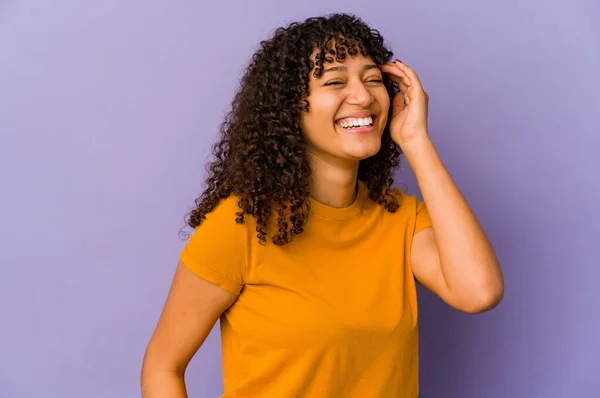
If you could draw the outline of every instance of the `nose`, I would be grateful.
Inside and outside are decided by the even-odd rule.
[[[346,101],[349,104],[358,106],[367,107],[374,101],[374,97],[371,93],[363,83],[359,81],[348,85],[347,87],[349,91]]]

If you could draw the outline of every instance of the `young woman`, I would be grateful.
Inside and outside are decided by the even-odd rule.
[[[379,33],[354,16],[337,14],[305,20],[280,29],[253,56],[214,149],[215,160],[210,164],[207,187],[187,221],[195,230],[182,252],[167,301],[144,358],[141,383],[144,397],[186,397],[184,374],[187,365],[220,317],[225,397],[361,397],[418,397],[418,348],[416,280],[454,308],[469,313],[479,313],[497,306],[503,295],[503,278],[494,250],[470,208],[451,179],[428,136],[427,115],[428,97],[414,71],[401,61],[389,62],[392,56]],[[424,202],[390,186],[401,155],[405,156],[418,181]]]

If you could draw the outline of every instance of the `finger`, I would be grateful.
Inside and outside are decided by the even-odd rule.
[[[405,73],[409,79],[412,86],[413,84],[417,90],[423,90],[420,80],[418,76],[410,67],[398,60],[395,63],[396,66]]]
[[[392,104],[395,107],[399,107],[400,109],[404,109],[408,104],[408,98],[400,93],[393,97]]]
[[[396,76],[398,77],[394,80],[398,80],[401,81],[404,86],[409,87],[411,86],[409,76],[399,68],[393,63],[389,63],[387,64],[382,66],[382,70],[390,75]]]
[[[389,74],[390,79],[398,89],[398,94],[401,94],[401,97],[405,99],[405,101],[409,101],[407,99],[410,95],[410,90],[412,90],[412,88],[405,85],[401,77],[396,76]]]
[[[394,84],[396,86],[402,89],[401,84],[404,88],[408,88],[408,87],[405,81],[401,77],[393,75],[388,73],[388,76],[390,79]]]
[[[382,67],[382,72],[387,73],[390,79],[398,85],[400,89],[404,92],[410,87],[411,87],[409,79],[407,75],[398,68],[394,66],[386,65]]]
[[[411,100],[410,99],[413,88],[405,83],[408,79],[407,75],[402,76],[403,73],[397,68],[393,66],[390,68],[386,68],[387,70],[381,70],[386,73],[399,89],[399,95],[395,96],[395,101],[402,105],[404,107],[410,104]]]

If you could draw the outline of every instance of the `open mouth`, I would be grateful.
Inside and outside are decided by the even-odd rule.
[[[362,118],[345,118],[336,120],[335,123],[337,126],[345,130],[355,130],[361,129],[368,128],[373,126],[376,120],[376,115],[372,115]]]

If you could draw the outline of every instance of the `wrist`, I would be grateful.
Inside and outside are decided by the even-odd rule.
[[[434,146],[427,132],[424,132],[411,139],[404,142],[401,146],[402,151],[405,157],[409,160],[414,157],[423,152],[429,150]]]

